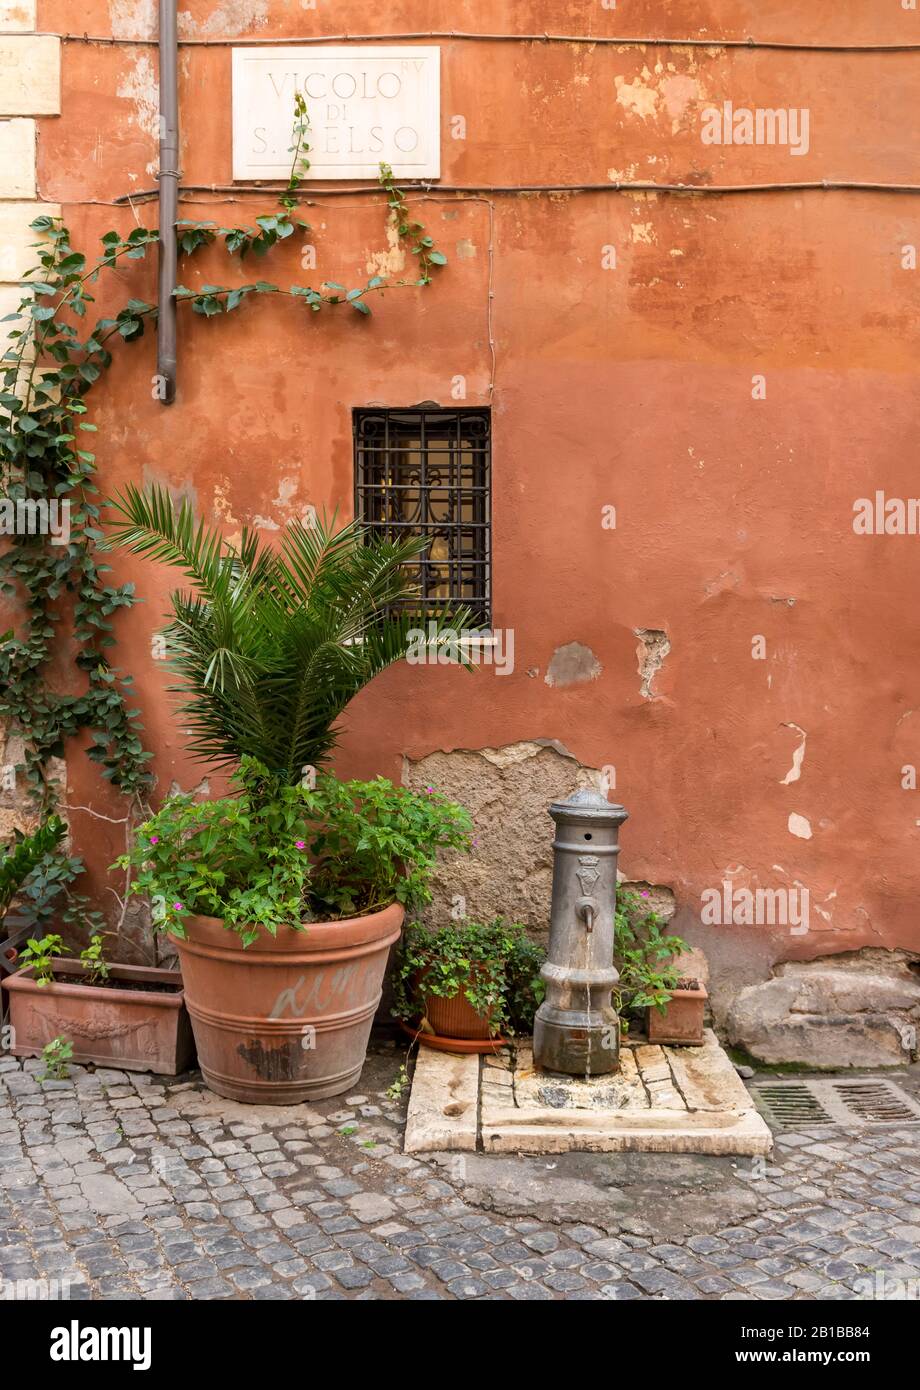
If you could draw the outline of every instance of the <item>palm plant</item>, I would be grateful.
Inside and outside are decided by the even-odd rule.
[[[300,781],[305,767],[316,767],[328,759],[340,735],[339,719],[351,699],[380,672],[406,655],[409,630],[419,625],[419,612],[406,604],[417,591],[405,568],[427,547],[424,537],[393,542],[372,537],[357,522],[335,529],[335,522],[289,523],[276,550],[245,529],[238,547],[196,521],[187,500],[177,506],[165,489],[155,486],[143,493],[131,485],[111,503],[116,516],[108,543],[182,569],[192,588],[172,594],[173,619],[164,632],[169,663],[181,680],[171,689],[185,698],[180,713],[193,735],[189,746],[195,756],[218,765],[236,764],[247,754],[288,785]],[[433,616],[429,639],[435,642],[444,628],[472,625],[468,610]]]

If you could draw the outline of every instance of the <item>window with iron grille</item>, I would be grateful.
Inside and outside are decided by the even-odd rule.
[[[477,408],[447,409],[422,405],[411,409],[360,409],[354,411],[355,468],[355,515],[372,532],[392,540],[418,534],[429,541],[424,552],[411,568],[421,599],[407,601],[431,614],[446,607],[468,606],[477,625],[488,627],[491,619],[490,411]]]

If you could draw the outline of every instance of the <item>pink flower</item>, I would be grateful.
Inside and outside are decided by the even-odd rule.
[[[642,890],[640,895],[645,898],[649,898],[649,892],[646,890]]]
[[[302,840],[296,840],[295,843],[295,847],[299,850],[304,850],[306,847],[306,843]]]
[[[150,843],[154,845],[159,843],[159,836],[150,836]]]
[[[433,786],[425,786],[424,790],[426,794],[433,794],[434,790]]]
[[[173,910],[178,911],[183,910],[183,903],[177,901],[172,904]]]

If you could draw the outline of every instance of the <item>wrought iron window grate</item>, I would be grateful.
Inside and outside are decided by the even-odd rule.
[[[392,540],[411,535],[424,536],[429,544],[411,569],[420,597],[405,604],[427,614],[462,605],[470,609],[475,626],[487,627],[491,621],[491,546],[490,411],[479,408],[447,409],[423,406],[408,409],[360,409],[354,411],[355,479],[355,514],[372,532]]]

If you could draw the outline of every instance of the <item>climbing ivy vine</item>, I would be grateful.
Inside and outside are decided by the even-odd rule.
[[[97,283],[110,272],[142,259],[159,238],[157,230],[138,226],[126,236],[109,230],[92,262],[72,245],[70,231],[60,220],[45,216],[35,219],[37,264],[25,275],[19,313],[9,315],[9,346],[1,359],[3,389],[0,393],[0,531],[11,537],[0,555],[0,589],[25,600],[25,631],[0,633],[0,718],[25,736],[25,761],[16,771],[24,773],[41,810],[49,810],[56,797],[47,775],[49,758],[63,756],[66,741],[84,730],[90,734],[89,757],[101,765],[102,775],[140,806],[151,787],[150,752],[143,747],[139,711],[131,706],[132,678],[111,662],[114,615],[136,603],[133,584],[112,585],[97,546],[103,538],[92,436],[86,397],[112,361],[111,345],[138,341],[157,314],[157,306],[132,297],[113,317],[98,319],[86,333]],[[262,279],[238,286],[206,285],[195,291],[177,285],[175,297],[206,318],[234,311],[250,296],[288,295],[312,310],[347,304],[368,315],[368,296],[391,287],[430,284],[432,269],[447,261],[410,212],[388,166],[380,165],[380,183],[400,238],[418,262],[415,277],[391,282],[378,275],[352,290],[336,282],[283,287]],[[207,222],[180,222],[176,229],[180,254],[188,256],[217,241],[237,260],[262,259],[274,246],[310,226],[295,215],[299,186],[309,167],[309,117],[302,96],[295,103],[291,176],[275,211],[256,217],[254,226],[226,228]],[[83,689],[63,694],[49,679],[55,650],[69,640]],[[52,506],[69,517],[69,533],[52,535],[42,521]]]

